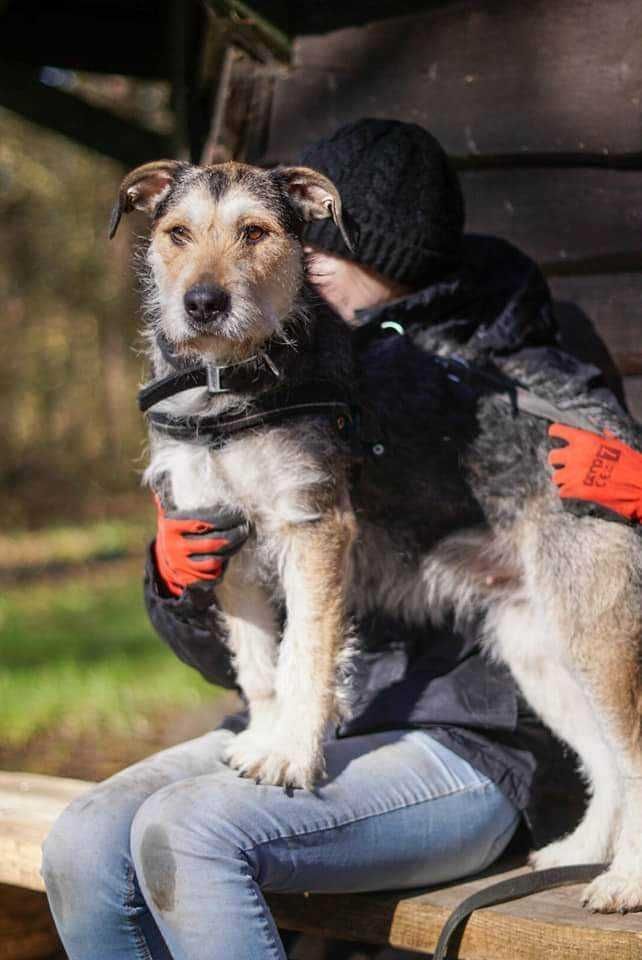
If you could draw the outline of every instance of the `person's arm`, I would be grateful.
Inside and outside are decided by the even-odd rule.
[[[190,517],[180,514],[165,514],[157,499],[157,536],[149,548],[145,576],[145,602],[150,620],[159,635],[183,662],[197,669],[209,681],[230,689],[236,685],[230,654],[225,642],[225,629],[216,605],[215,588],[223,576],[228,559],[243,546],[249,532],[248,522],[241,515],[218,511],[201,512]]]
[[[642,454],[608,433],[601,435],[555,423],[549,429],[549,437],[565,442],[563,446],[556,446],[549,452],[548,461],[553,470],[552,478],[562,498],[575,499],[596,503],[632,521],[642,522]]]

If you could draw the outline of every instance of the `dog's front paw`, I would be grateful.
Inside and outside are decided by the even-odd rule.
[[[310,790],[323,774],[323,757],[319,752],[297,748],[295,744],[280,743],[262,736],[258,736],[250,729],[236,736],[226,751],[225,758],[226,762],[244,776],[261,783],[282,786],[286,788],[301,788]]]
[[[612,867],[599,876],[586,888],[582,897],[582,905],[593,912],[609,913],[637,911],[642,909],[642,877],[618,871]]]
[[[554,842],[532,853],[529,858],[530,865],[537,870],[581,864],[602,863],[610,859],[611,853],[610,845],[597,839],[573,834]]]

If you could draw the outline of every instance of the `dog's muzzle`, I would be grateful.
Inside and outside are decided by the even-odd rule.
[[[184,306],[191,326],[200,331],[207,327],[212,325],[224,318],[229,310],[231,302],[229,294],[223,289],[212,283],[200,283],[193,286],[184,294]]]

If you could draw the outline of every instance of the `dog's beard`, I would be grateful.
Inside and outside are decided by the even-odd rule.
[[[197,358],[209,362],[233,362],[245,359],[271,342],[276,342],[294,345],[295,332],[308,323],[308,315],[302,298],[297,300],[285,317],[280,317],[270,304],[244,290],[231,292],[231,306],[225,317],[209,330],[196,331],[187,320],[181,295],[165,300],[151,274],[144,287],[144,299],[145,337],[154,342],[160,334],[176,354]]]

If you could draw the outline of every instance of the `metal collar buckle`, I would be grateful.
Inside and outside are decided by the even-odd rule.
[[[205,365],[206,371],[206,388],[208,396],[212,396],[229,392],[229,388],[222,387],[221,382],[221,371],[226,368],[209,363]]]

